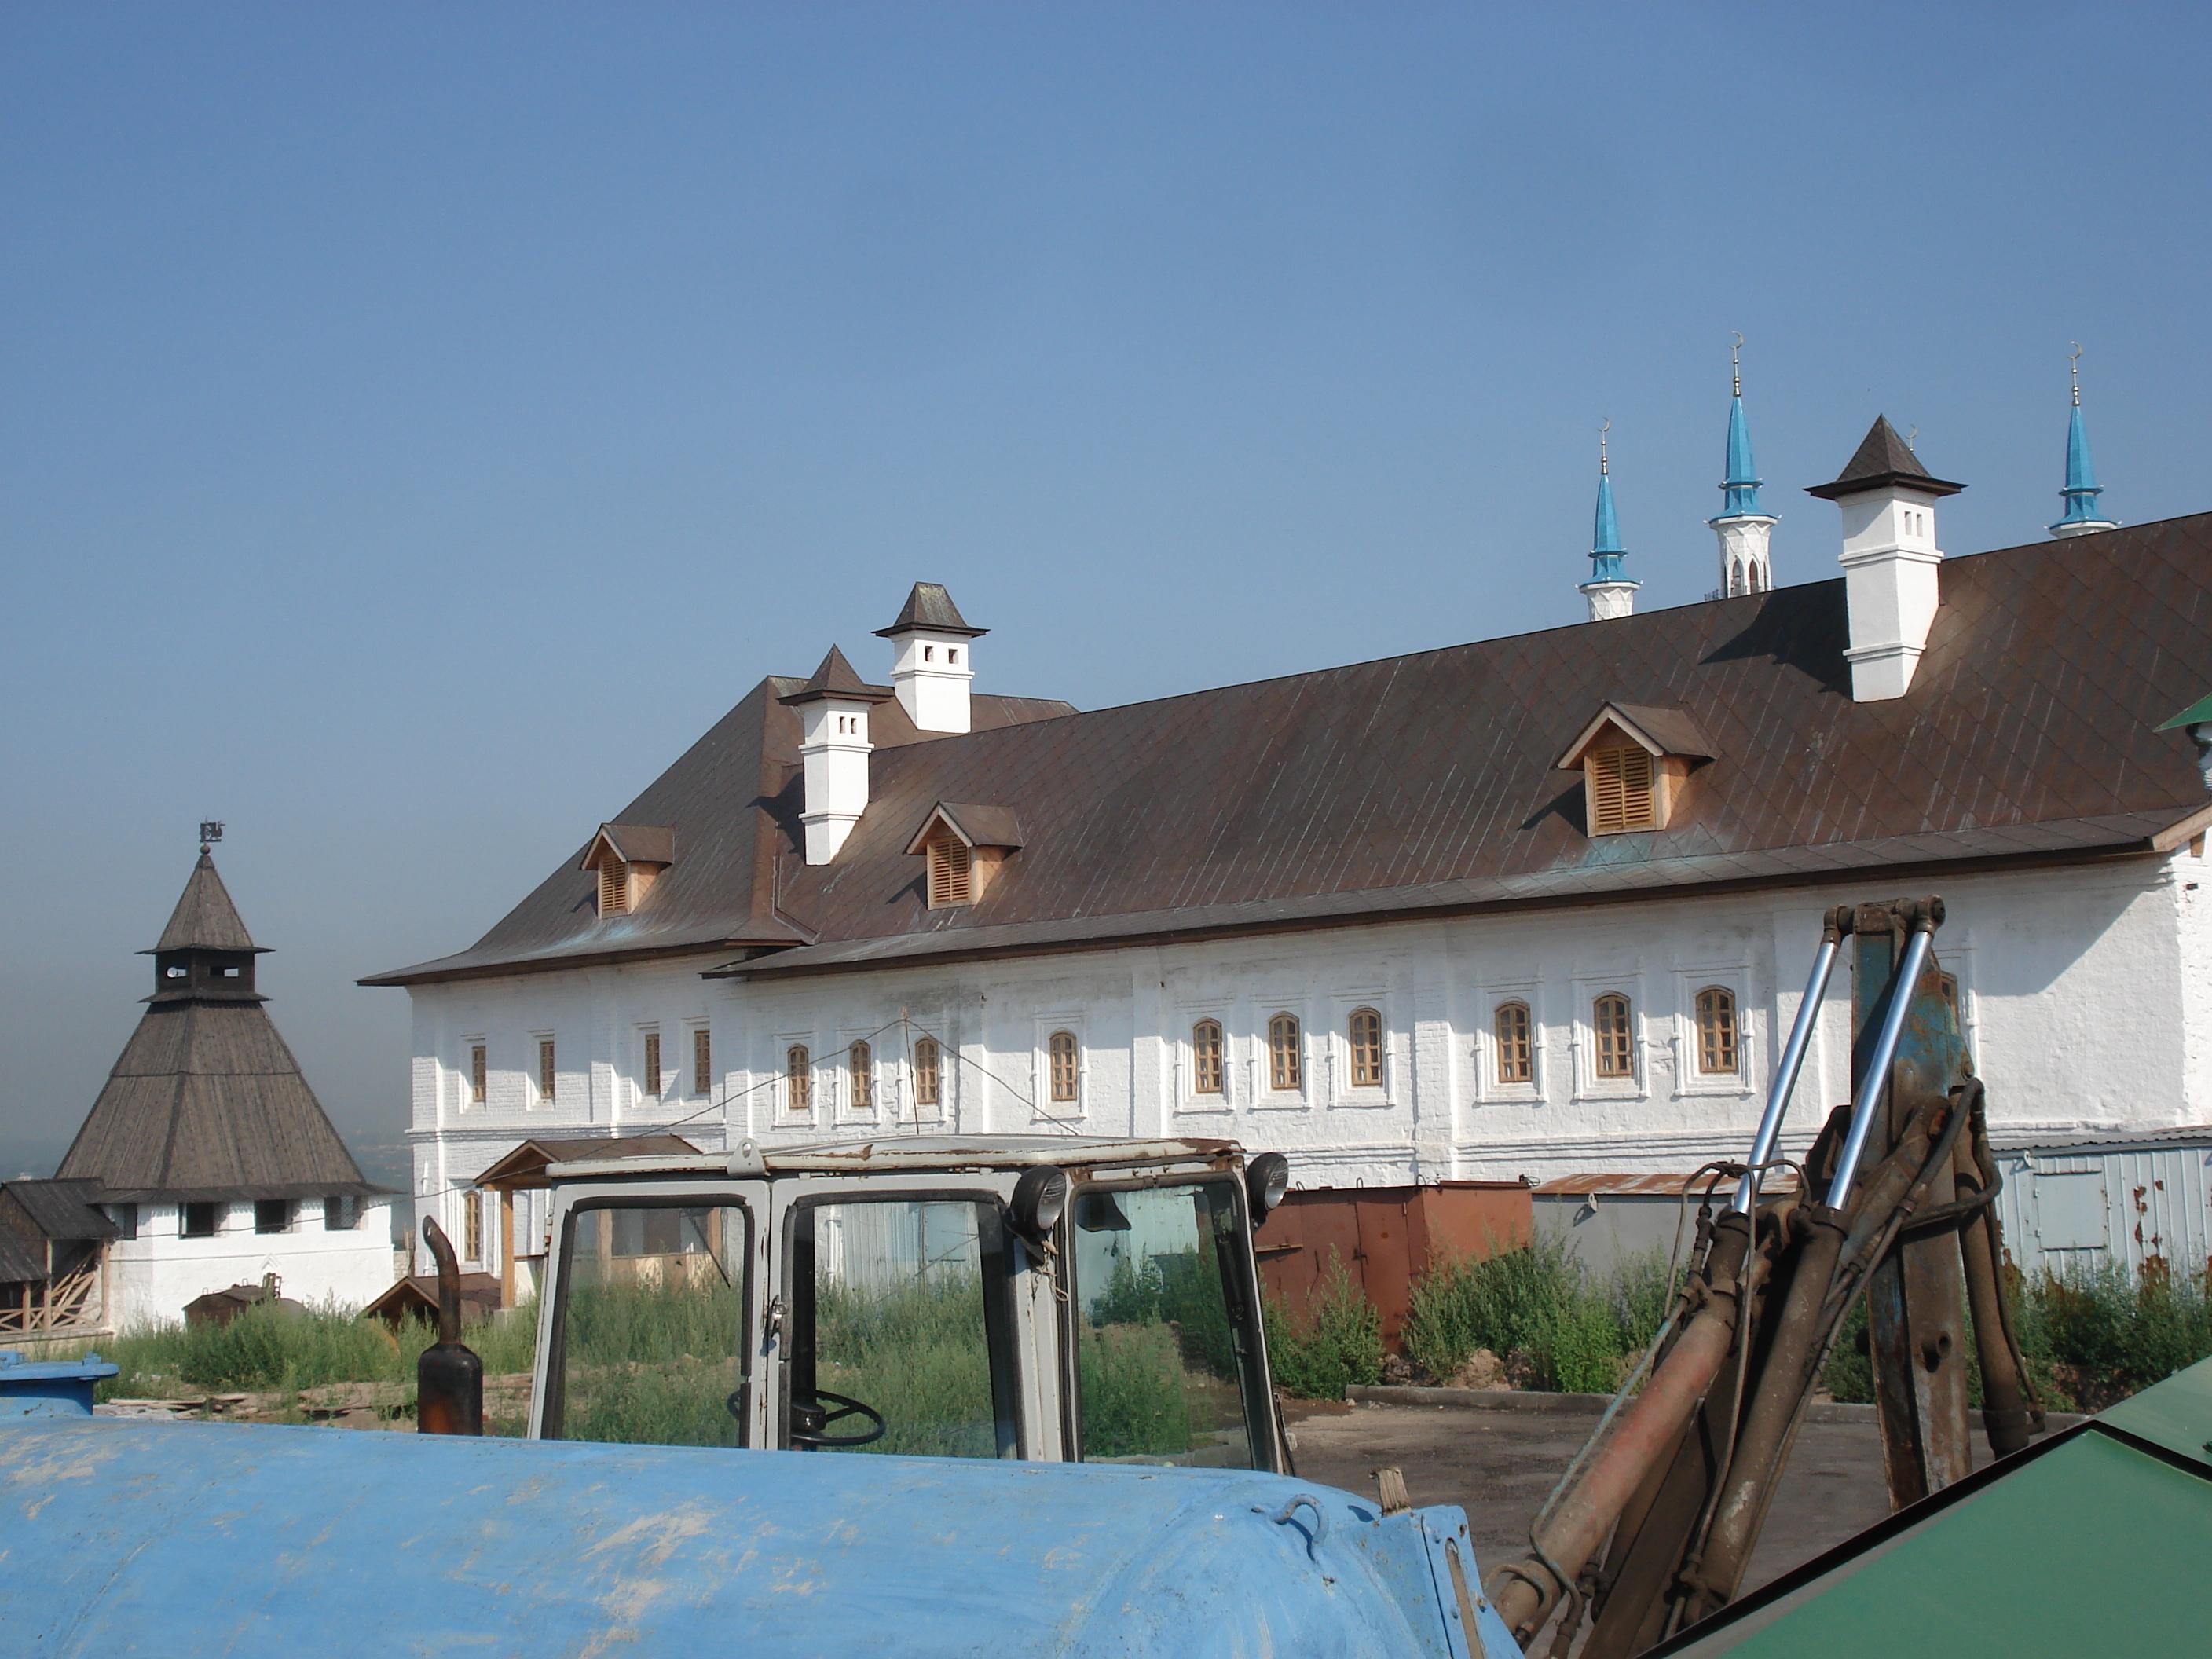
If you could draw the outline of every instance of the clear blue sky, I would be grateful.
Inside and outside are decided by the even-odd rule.
[[[2035,540],[2058,510],[2068,342],[2077,339],[2106,507],[2133,523],[2207,508],[2208,9],[2196,7],[1852,7],[114,5],[0,10],[0,673],[15,896],[1,914],[0,1176],[51,1170],[130,1030],[204,813],[230,822],[221,866],[258,939],[273,1012],[341,1127],[387,1173],[407,1114],[406,997],[353,979],[466,945],[766,672],[807,673],[832,641],[880,675],[883,626],[915,578],[944,580],[980,626],[979,688],[1103,705],[1577,620],[1601,416],[1610,416],[1622,531],[1644,608],[1695,601],[1711,586],[1731,329],[1747,335],[1746,387],[1784,584],[1834,574],[1835,509],[1797,492],[1834,474],[1877,411],[1917,432],[1923,460],[1972,488],[1942,511],[1954,554]]]

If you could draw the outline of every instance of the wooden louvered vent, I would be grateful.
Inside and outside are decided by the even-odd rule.
[[[1653,757],[1639,746],[1626,744],[1590,750],[1586,757],[1585,767],[1592,835],[1656,828]]]
[[[599,907],[601,916],[624,915],[629,909],[629,889],[628,867],[624,863],[611,860],[601,863],[599,869]]]
[[[927,851],[929,904],[932,908],[969,904],[972,899],[972,851],[956,837],[946,834],[930,842]]]

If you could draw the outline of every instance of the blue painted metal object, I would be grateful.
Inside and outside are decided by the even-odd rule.
[[[2097,482],[2077,392],[2076,400],[2070,412],[2066,455],[2065,485],[2061,493],[2064,507],[2061,520],[2049,527],[2054,533],[2074,526],[2093,530],[2115,527],[2116,522],[2106,516],[2096,501],[2102,490]]]
[[[1763,514],[1759,501],[1759,490],[1763,482],[1758,476],[1740,392],[1733,400],[1728,430],[1726,461],[1726,477],[1721,487],[1724,492],[1723,513],[1709,524],[1739,516]]]
[[[95,1383],[118,1374],[118,1365],[104,1361],[94,1352],[68,1361],[30,1362],[17,1350],[0,1350],[0,1424],[30,1419],[92,1417]]]
[[[1626,580],[1622,562],[1626,554],[1620,545],[1616,512],[1609,476],[1602,463],[1594,521],[1593,546],[1590,555],[1593,563],[1592,583]]]
[[[1518,1650],[1484,1603],[1462,1511],[1438,1507],[1383,1516],[1356,1496],[1287,1477],[1241,1471],[1049,1464],[400,1436],[348,1431],[100,1419],[28,1423],[0,1430],[0,1621],[13,1650],[53,1656],[157,1651],[167,1659],[311,1651],[322,1659],[398,1653],[746,1655],[1376,1656],[1517,1659]]]

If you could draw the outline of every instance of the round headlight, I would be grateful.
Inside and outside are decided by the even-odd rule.
[[[1042,1244],[1047,1236],[1056,1227],[1066,1206],[1071,1189],[1070,1179],[1065,1171],[1056,1167],[1042,1165],[1025,1170],[1017,1182],[1009,1206],[1011,1224],[1017,1233],[1034,1243]]]
[[[1290,1168],[1287,1158],[1281,1153],[1270,1152],[1260,1154],[1248,1164],[1245,1172],[1248,1198],[1255,1226],[1264,1222],[1267,1216],[1281,1204],[1289,1188]]]

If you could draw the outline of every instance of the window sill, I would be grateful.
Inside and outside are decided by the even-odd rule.
[[[1331,1109],[1383,1110],[1391,1109],[1395,1103],[1382,1091],[1359,1090],[1338,1096],[1329,1103]]]
[[[1175,1109],[1179,1115],[1224,1115],[1231,1114],[1232,1109],[1224,1095],[1208,1095],[1186,1099],[1179,1103]]]
[[[1286,1111],[1311,1109],[1312,1103],[1301,1094],[1281,1093],[1271,1093],[1262,1096],[1253,1103],[1252,1110],[1277,1110]]]

